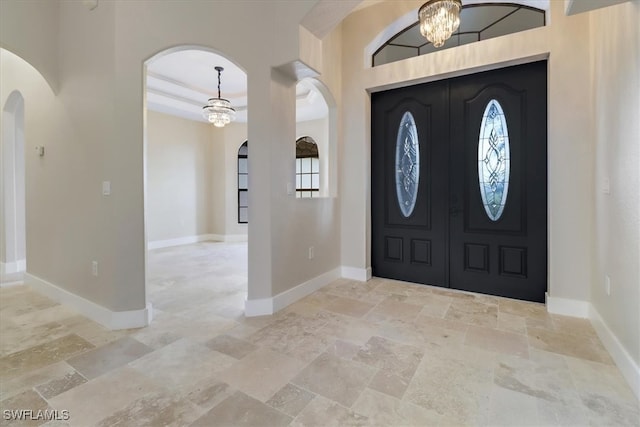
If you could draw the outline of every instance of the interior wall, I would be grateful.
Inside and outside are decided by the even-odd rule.
[[[67,283],[70,291],[85,297],[93,291],[96,302],[107,307],[111,304],[111,292],[108,288],[109,281],[103,276],[95,277],[91,275],[91,260],[104,260],[86,249],[96,245],[96,235],[92,229],[101,227],[101,216],[96,212],[102,203],[100,163],[102,153],[93,143],[99,136],[85,134],[71,118],[74,109],[66,107],[63,102],[63,97],[68,95],[69,86],[61,89],[61,95],[57,97],[40,72],[18,56],[3,49],[0,53],[0,101],[4,106],[9,95],[16,90],[20,91],[24,99],[25,191],[26,215],[26,256],[28,260],[27,273],[54,283]],[[44,147],[44,156],[39,156],[35,150],[36,145]]]
[[[591,290],[591,302],[606,323],[627,350],[637,366],[640,366],[640,311],[640,214],[640,77],[640,4],[636,1],[601,9],[590,13],[592,58],[591,67],[593,90],[593,119],[596,150],[595,163],[596,174],[595,179],[596,245],[596,259],[593,284]],[[606,293],[605,280],[607,275],[610,279],[610,295]]]
[[[226,209],[227,205],[226,194],[226,186],[230,184],[227,180],[227,169],[231,166],[226,163],[225,157],[226,153],[225,145],[224,130],[208,124],[208,137],[210,149],[209,156],[209,161],[211,172],[210,180],[211,190],[210,219],[210,233],[215,235],[223,240],[226,233]]]
[[[1,0],[0,5],[0,47],[7,49],[15,53],[38,70],[55,92],[59,90],[59,72],[58,68],[59,38],[58,39],[60,1],[41,1]]]
[[[210,136],[210,125],[149,110],[147,116],[147,225],[147,238],[149,242],[174,239],[184,237],[212,234],[212,209],[216,201],[214,189],[214,150]]]
[[[341,167],[342,217],[342,264],[363,270],[370,267],[370,92],[447,78],[547,58],[549,62],[548,91],[549,249],[549,292],[551,296],[588,301],[591,281],[590,269],[577,267],[593,264],[592,168],[593,153],[589,110],[582,107],[589,102],[590,80],[587,72],[589,61],[589,20],[586,14],[569,17],[564,16],[562,2],[550,2],[550,22],[548,26],[483,41],[372,68],[364,65],[367,46],[391,23],[418,8],[422,1],[384,2],[356,11],[344,21],[343,88],[344,143],[340,157],[344,160]]]
[[[294,121],[287,120],[283,123],[273,124],[286,132],[284,137],[278,138],[278,150],[272,151],[272,155],[279,159],[278,182],[273,188],[273,199],[277,209],[277,214],[273,216],[274,228],[274,265],[280,266],[274,273],[274,295],[283,292],[297,285],[340,267],[340,200],[336,191],[330,193],[331,197],[302,199],[295,198],[295,194],[288,195],[286,191],[288,184],[295,188],[295,149],[291,141],[295,141],[296,134],[295,111],[295,81],[279,77],[273,89],[273,105],[282,105],[287,117],[293,117]],[[316,62],[323,67],[317,71],[321,74],[316,78],[321,81],[339,107],[342,97],[342,55],[343,35],[342,28],[338,26],[321,40],[321,61]],[[328,137],[328,174],[335,183],[339,178],[338,173],[334,174],[331,168],[337,168],[338,150],[343,141],[341,131],[342,119],[329,104],[329,120],[335,120],[335,134],[331,134],[331,125]],[[313,46],[301,43],[299,51],[314,50]],[[308,248],[314,246],[314,258],[309,260]]]
[[[286,225],[293,213],[289,204],[280,204],[272,196],[277,193],[286,195],[287,181],[294,178],[281,175],[282,165],[294,163],[289,159],[273,156],[273,146],[280,141],[294,139],[295,111],[273,108],[272,68],[297,61],[299,54],[299,23],[315,2],[240,2],[229,0],[210,2],[191,0],[179,2],[100,2],[92,12],[80,2],[53,2],[37,0],[32,2],[15,1],[2,12],[2,45],[17,44],[16,53],[25,58],[35,58],[58,72],[60,81],[59,110],[48,110],[43,123],[37,123],[38,132],[46,130],[47,156],[37,160],[42,167],[27,176],[27,229],[38,241],[29,242],[29,272],[63,289],[116,312],[143,309],[146,305],[145,293],[144,162],[143,135],[144,62],[159,52],[177,46],[203,46],[213,49],[238,63],[248,74],[249,106],[253,112],[248,128],[248,140],[262,141],[251,149],[257,160],[249,164],[252,180],[250,228],[254,242],[249,249],[249,299],[270,297],[276,292],[288,289],[336,266],[338,259],[317,257],[314,270],[301,268],[289,274],[291,259],[273,256],[294,234]],[[307,223],[321,222],[333,238],[320,253],[337,254],[337,214],[315,206]],[[320,245],[323,238],[315,227],[305,227],[302,235]],[[111,196],[102,196],[102,181],[111,181]],[[25,37],[24,28],[38,27],[38,37]],[[91,261],[99,262],[99,277],[91,276]],[[304,244],[297,241],[289,250],[300,253]],[[51,130],[51,125],[60,128],[61,137]],[[296,95],[287,91],[285,96],[294,100]],[[216,17],[217,26],[210,26],[212,16]],[[274,126],[283,121],[291,127]],[[40,100],[32,105],[45,106]],[[237,33],[239,26],[247,30]],[[279,46],[273,50],[263,46]]]

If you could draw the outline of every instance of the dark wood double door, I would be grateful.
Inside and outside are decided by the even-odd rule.
[[[375,276],[528,300],[542,302],[547,288],[547,71],[546,60],[442,81],[386,91],[372,94],[372,268]]]

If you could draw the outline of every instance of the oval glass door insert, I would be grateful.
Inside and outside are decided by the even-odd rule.
[[[507,198],[510,173],[510,151],[507,125],[503,109],[497,100],[491,99],[485,108],[480,129],[478,147],[478,177],[481,196],[486,213],[492,221],[497,221],[503,213]]]
[[[417,130],[413,115],[407,111],[402,117],[398,131],[396,143],[396,157],[395,161],[396,171],[396,193],[399,206],[404,217],[409,217],[412,213],[414,209],[418,192],[420,160],[419,145]]]

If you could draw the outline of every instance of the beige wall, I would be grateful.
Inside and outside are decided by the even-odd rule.
[[[209,234],[221,239],[234,240],[246,240],[248,225],[237,223],[237,153],[240,144],[246,140],[247,124],[236,122],[221,129],[205,123],[187,120],[149,110],[147,118],[147,198],[146,229],[148,242]]]
[[[147,117],[147,205],[146,224],[147,238],[149,242],[215,233],[212,224],[214,206],[224,204],[215,196],[220,193],[220,184],[212,177],[216,171],[212,161],[216,158],[215,148],[211,140],[211,126],[205,123],[188,120],[148,110]]]
[[[57,1],[39,1],[1,0],[0,5],[0,46],[20,55],[26,61],[38,70],[55,92],[59,89],[58,31],[60,23],[58,19],[61,4]]]
[[[640,30],[640,5],[637,1],[598,10],[590,13],[592,56],[591,67],[593,90],[593,120],[596,152],[595,165],[596,259],[594,266],[594,279],[591,289],[591,302],[635,362],[636,366],[640,365],[640,236]],[[605,293],[605,278],[610,277],[611,289],[610,296]],[[611,190],[605,192],[607,179]]]

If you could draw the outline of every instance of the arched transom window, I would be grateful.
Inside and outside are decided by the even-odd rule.
[[[393,36],[372,55],[372,65],[377,66],[445,49],[505,35],[527,30],[545,25],[545,10],[514,3],[484,3],[478,4],[463,5],[460,15],[460,25],[457,31],[446,41],[444,46],[436,48],[420,33],[418,20]]]

